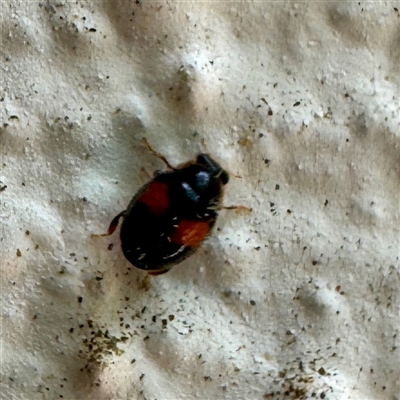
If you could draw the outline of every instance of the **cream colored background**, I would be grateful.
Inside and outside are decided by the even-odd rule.
[[[319,399],[399,399],[399,231],[400,145],[399,122],[400,2],[267,2],[1,1],[1,158],[0,173],[1,201],[1,398],[8,399]],[[192,158],[204,146],[233,176],[227,188],[225,203],[252,206],[252,213],[222,211],[216,231],[199,252],[166,275],[152,279],[148,292],[142,286],[143,272],[130,269],[121,252],[117,233],[109,239],[93,238],[89,235],[105,231],[112,217],[125,208],[133,194],[163,164],[146,151],[140,141],[143,136],[175,165]]]

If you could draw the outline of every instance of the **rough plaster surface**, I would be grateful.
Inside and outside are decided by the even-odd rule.
[[[398,399],[400,391],[399,344],[399,229],[400,145],[399,122],[400,2],[261,2],[33,1],[2,1],[1,6],[0,173],[1,203],[1,399],[312,399]],[[163,164],[142,147],[142,136],[175,164],[191,159],[203,147],[234,175],[226,190],[225,203],[252,206],[253,212],[222,211],[216,231],[198,253],[165,275],[152,278],[147,292],[142,284],[144,273],[130,268],[120,250],[118,234],[106,239],[89,235],[105,231],[111,219],[125,207],[137,189]]]

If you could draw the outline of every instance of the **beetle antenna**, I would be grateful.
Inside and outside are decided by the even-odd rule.
[[[200,147],[202,151],[203,152],[209,154],[206,144],[205,139],[202,137],[200,140]],[[233,174],[230,172],[228,173],[236,178],[242,178],[241,176]],[[221,172],[222,174],[222,169]]]
[[[176,168],[172,166],[164,156],[154,150],[150,145],[146,138],[143,138],[142,140],[149,151],[152,154],[163,161],[167,166],[169,168],[173,170],[177,169]]]
[[[200,148],[203,153],[207,153],[207,154],[209,153],[206,145],[206,141],[205,141],[204,137],[201,137],[199,145]]]

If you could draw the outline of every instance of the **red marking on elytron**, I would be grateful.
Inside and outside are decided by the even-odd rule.
[[[170,200],[168,194],[168,186],[166,183],[158,182],[153,182],[143,193],[137,201],[143,203],[149,208],[150,213],[157,217],[162,216],[168,209],[170,204]]]
[[[181,220],[178,224],[174,231],[170,236],[171,241],[181,246],[184,245],[192,247],[198,247],[204,239],[208,234],[210,229],[208,222],[200,221],[185,220]]]

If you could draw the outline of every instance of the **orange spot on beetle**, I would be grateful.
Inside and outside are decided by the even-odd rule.
[[[170,203],[170,199],[168,195],[168,186],[166,183],[154,181],[143,193],[138,200],[138,202],[144,203],[152,214],[157,217],[161,216],[168,210]]]
[[[204,239],[208,234],[210,230],[208,222],[200,221],[185,220],[181,220],[178,224],[178,226],[170,236],[172,242],[182,246],[183,245],[194,247],[199,246]]]

